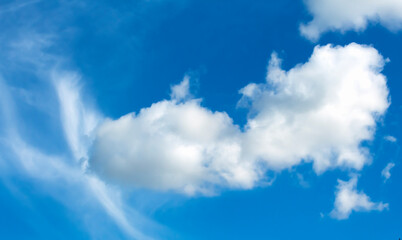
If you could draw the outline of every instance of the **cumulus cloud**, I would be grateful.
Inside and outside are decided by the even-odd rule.
[[[234,125],[232,120],[226,113],[214,112],[202,107],[199,99],[194,99],[181,103],[174,99],[158,102],[148,108],[142,109],[137,115],[133,113],[124,116],[116,120],[107,120],[100,126],[93,148],[91,167],[99,174],[126,184],[160,190],[167,190],[174,189],[190,194],[197,192],[210,193],[211,188],[215,185],[234,186],[249,189],[260,176],[254,164],[241,158],[241,133],[238,126]],[[185,79],[179,86],[188,81]]]
[[[250,112],[246,126],[241,130],[226,113],[212,111],[202,106],[200,98],[183,100],[188,94],[188,78],[178,85],[172,87],[171,100],[163,100],[141,110],[138,114],[130,113],[116,120],[108,119],[99,128],[94,144],[90,161],[91,169],[109,180],[136,187],[142,187],[160,190],[173,190],[190,194],[201,193],[210,194],[216,186],[234,188],[251,188],[264,179],[264,172],[270,170],[279,171],[296,165],[304,161],[314,163],[314,167],[317,172],[322,172],[329,168],[340,167],[360,169],[369,161],[368,150],[360,146],[362,142],[373,138],[377,119],[385,112],[389,105],[386,78],[380,73],[385,62],[382,56],[372,47],[354,44],[343,47],[324,46],[316,47],[309,61],[287,71],[280,69],[280,61],[274,54],[269,64],[266,82],[261,84],[252,83],[240,90],[243,96],[239,104],[250,107]]]
[[[280,170],[298,164],[303,160],[314,164],[314,169],[318,172],[322,172],[331,167],[345,167],[359,169],[369,160],[368,151],[361,146],[362,141],[372,140],[377,119],[385,112],[389,105],[386,78],[380,73],[384,64],[384,59],[374,48],[353,43],[345,47],[334,47],[330,45],[320,47],[316,47],[311,57],[307,63],[299,65],[287,71],[280,69],[280,59],[273,55],[268,68],[266,83],[260,84],[250,84],[241,90],[243,97],[242,101],[251,104],[251,113],[244,135],[243,149],[247,158],[262,159],[272,169]]]
[[[357,212],[382,211],[390,206],[386,203],[379,202],[379,203],[372,202],[368,196],[363,192],[357,190],[357,177],[353,177],[347,182],[342,181],[338,179],[338,183],[334,208],[330,214],[331,217],[341,220],[343,219],[347,219],[353,211]]]
[[[399,0],[383,0],[379,1],[355,0],[307,0],[306,2],[308,9],[313,16],[313,20],[306,24],[302,24],[300,27],[301,34],[311,40],[317,40],[322,33],[329,31],[339,31],[344,32],[349,30],[360,31],[365,29],[369,23],[379,23],[393,31],[401,29],[402,25],[402,2]]]
[[[384,169],[382,170],[381,174],[384,178],[384,182],[386,182],[391,176],[390,170],[395,166],[395,164],[391,162],[392,163],[388,163]]]

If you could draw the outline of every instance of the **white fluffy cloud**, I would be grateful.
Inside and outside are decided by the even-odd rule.
[[[387,181],[391,176],[390,170],[395,166],[395,164],[391,162],[392,163],[388,163],[384,169],[383,169],[381,173],[384,178],[384,181]]]
[[[313,16],[313,20],[306,24],[302,24],[300,28],[301,34],[311,40],[317,40],[322,33],[329,31],[339,31],[343,32],[350,30],[360,31],[365,29],[369,23],[376,23],[378,22],[389,29],[394,30],[402,29],[402,1],[398,0],[314,0],[307,0],[306,2],[308,9]]]
[[[359,169],[368,161],[367,150],[360,146],[361,142],[372,139],[376,124],[376,119],[384,113],[388,106],[388,91],[385,78],[380,72],[384,64],[384,59],[373,47],[351,44],[345,47],[334,47],[330,45],[316,48],[308,62],[285,72],[280,67],[280,62],[274,54],[268,68],[267,82],[263,84],[250,84],[240,91],[244,96],[242,101],[249,101],[251,105],[251,116],[247,124],[244,139],[244,151],[247,156],[254,159],[262,159],[273,169],[281,169],[290,167],[303,161],[313,161],[316,172],[321,172],[330,167],[342,166]]]
[[[375,210],[378,211],[383,211],[384,209],[388,209],[388,204],[383,202],[378,203],[372,202],[368,196],[363,192],[357,190],[357,177],[353,177],[347,182],[342,181],[338,179],[338,183],[334,208],[330,215],[334,218],[342,220],[343,219],[347,219],[353,211],[360,212],[364,211],[366,212]]]
[[[100,128],[95,142],[91,166],[100,174],[130,185],[160,190],[175,189],[190,194],[197,192],[209,193],[210,187],[214,185],[219,185],[246,188],[252,187],[254,183],[259,177],[254,165],[241,159],[241,133],[239,129],[225,113],[213,112],[200,106],[200,100],[190,100],[180,104],[174,100],[166,100],[153,104],[150,108],[142,109],[138,115],[130,114],[124,116],[117,120],[107,120]]]
[[[133,186],[162,190],[175,190],[189,194],[200,193],[208,194],[216,186],[234,188],[250,188],[263,179],[265,170],[279,171],[296,165],[304,161],[313,163],[316,171],[321,172],[334,167],[343,167],[360,169],[369,161],[368,151],[361,146],[362,141],[371,140],[375,131],[376,121],[386,110],[389,104],[385,77],[380,73],[385,62],[382,56],[372,47],[353,44],[343,47],[334,47],[330,45],[316,48],[308,62],[285,71],[280,68],[280,61],[274,54],[269,65],[266,82],[261,84],[251,83],[241,90],[243,97],[239,103],[250,106],[250,113],[247,124],[242,131],[226,113],[214,112],[203,107],[199,99],[185,99],[188,95],[188,78],[179,85],[172,87],[172,100],[164,100],[140,111],[137,115],[132,113],[115,120],[108,120],[100,126],[93,148],[93,153],[90,162],[91,168],[99,174],[111,180]]]

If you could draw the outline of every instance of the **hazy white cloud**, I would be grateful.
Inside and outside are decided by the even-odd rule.
[[[392,163],[388,163],[384,169],[382,170],[381,174],[384,178],[384,182],[388,180],[391,176],[390,170],[395,166],[395,164],[391,162]]]
[[[190,77],[187,75],[186,75],[180,84],[174,85],[171,88],[171,95],[170,95],[172,100],[181,101],[191,98],[190,87]]]
[[[306,181],[303,175],[299,173],[296,173],[296,176],[300,185],[301,186],[305,188],[311,187],[310,186],[310,185],[308,181]]]
[[[199,99],[182,100],[188,95],[188,78],[178,85],[172,87],[172,99],[158,102],[136,114],[132,113],[115,120],[106,120],[99,128],[93,148],[93,154],[90,161],[91,168],[107,179],[127,185],[162,190],[173,190],[190,194],[199,193],[210,194],[215,187],[242,188],[251,188],[261,181],[266,170],[280,171],[305,161],[312,162],[317,173],[333,167],[344,167],[360,169],[369,161],[368,150],[361,147],[361,141],[372,140],[377,120],[388,108],[388,91],[385,77],[380,73],[385,62],[381,55],[372,47],[355,44],[351,44],[345,47],[334,47],[330,45],[316,48],[308,62],[285,71],[280,68],[280,61],[274,54],[268,67],[267,82],[260,84],[251,83],[241,90],[243,97],[239,105],[250,106],[250,115],[244,131],[240,130],[226,113],[214,112],[203,107]]]
[[[364,30],[369,23],[379,23],[393,31],[401,29],[402,25],[402,1],[398,0],[382,0],[378,1],[374,0],[305,0],[307,7],[313,17],[312,21],[306,24],[302,24],[300,27],[301,34],[311,40],[317,40],[322,33],[329,31],[337,31],[344,32],[349,30],[360,31]]]
[[[389,136],[385,136],[384,139],[390,142],[395,142],[398,140],[393,136],[387,135]]]
[[[341,220],[343,219],[347,219],[353,211],[356,212],[366,212],[375,210],[376,211],[383,211],[384,209],[388,209],[389,205],[386,203],[379,202],[379,203],[372,202],[368,196],[363,192],[357,190],[357,177],[352,177],[347,183],[338,179],[338,183],[334,208],[330,214],[331,217]]]
[[[376,120],[385,112],[389,105],[386,78],[380,73],[384,65],[384,58],[372,47],[352,43],[344,47],[334,47],[330,45],[316,47],[308,62],[299,65],[287,71],[281,69],[279,59],[273,55],[268,68],[267,82],[262,84],[250,84],[241,90],[243,96],[242,103],[251,105],[251,112],[244,135],[243,144],[244,155],[248,158],[255,159],[262,159],[272,169],[280,170],[298,164],[303,160],[307,162],[313,162],[315,171],[320,172],[332,167],[346,167],[360,170],[369,159],[368,150],[361,147],[361,141],[372,140],[376,125]]]

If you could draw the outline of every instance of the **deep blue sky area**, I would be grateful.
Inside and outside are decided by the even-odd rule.
[[[396,240],[402,236],[402,173],[400,152],[402,104],[402,31],[390,31],[379,23],[370,23],[366,30],[325,32],[317,42],[313,42],[300,35],[299,24],[309,22],[313,17],[309,12],[304,1],[223,0],[49,1],[4,1],[0,2],[0,80],[2,117],[0,123],[0,239],[131,239],[136,237],[125,232],[125,224],[137,226],[157,239],[264,239],[275,240],[298,239],[371,239]],[[111,195],[126,214],[130,215],[126,223],[118,217],[112,217],[115,210],[103,196],[99,202],[92,203],[93,197],[84,194],[89,188],[78,188],[86,178],[63,180],[58,173],[41,174],[46,169],[55,166],[55,158],[69,159],[72,155],[63,131],[63,123],[53,87],[47,80],[46,69],[48,64],[79,73],[82,98],[105,118],[115,119],[132,112],[136,113],[163,99],[170,99],[170,87],[181,82],[185,74],[191,77],[190,89],[195,98],[202,98],[201,105],[213,111],[226,112],[242,130],[247,122],[249,110],[238,106],[241,95],[238,91],[250,83],[264,83],[271,54],[275,51],[283,61],[282,68],[288,70],[309,60],[315,46],[328,44],[345,46],[352,42],[372,46],[385,58],[389,59],[382,72],[386,77],[391,104],[384,115],[378,121],[373,140],[360,143],[369,150],[370,162],[361,171],[336,168],[317,174],[310,163],[302,163],[281,171],[269,171],[265,174],[273,180],[272,185],[259,185],[251,189],[220,189],[212,196],[184,196],[174,191],[157,191],[114,185],[105,180],[105,185],[120,193]],[[337,178],[347,182],[353,176],[358,176],[357,190],[365,193],[374,202],[389,203],[389,208],[382,211],[358,211],[343,220],[331,218],[330,213],[334,207]],[[34,153],[21,150],[22,156],[10,152],[13,146],[6,135],[12,129],[5,123],[11,119],[25,142],[50,155],[52,163],[38,165],[39,175],[27,174],[13,163],[18,157],[27,162]],[[380,172],[391,162],[395,164],[391,171],[391,176],[386,182]],[[68,168],[79,169],[79,163],[61,160]],[[40,39],[38,49],[28,43],[35,38]],[[386,141],[385,136],[393,136],[397,141]],[[17,45],[25,40],[28,45]],[[8,119],[6,113],[15,116]],[[56,169],[61,169],[64,165],[57,165]]]

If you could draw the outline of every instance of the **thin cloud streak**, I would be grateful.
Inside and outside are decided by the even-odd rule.
[[[1,121],[5,132],[0,136],[9,152],[1,153],[12,157],[9,158],[1,158],[0,161],[8,161],[11,171],[21,171],[27,175],[40,181],[43,187],[57,186],[66,190],[63,197],[57,193],[47,192],[53,197],[67,206],[78,204],[69,194],[73,192],[82,192],[82,196],[86,196],[99,204],[106,213],[113,219],[117,226],[131,238],[138,239],[152,239],[130,223],[124,210],[131,210],[123,203],[118,189],[113,189],[95,176],[86,172],[87,154],[90,144],[92,131],[96,128],[97,123],[102,119],[96,110],[88,108],[81,97],[80,84],[76,73],[57,69],[46,61],[47,59],[46,53],[40,54],[41,59],[33,59],[26,56],[36,56],[31,52],[41,52],[41,46],[35,45],[35,40],[29,45],[30,51],[19,59],[19,54],[13,56],[13,61],[27,61],[35,64],[32,71],[42,78],[41,81],[53,86],[59,101],[59,110],[61,114],[62,126],[69,147],[68,151],[72,152],[73,157],[69,158],[64,156],[50,155],[28,143],[19,128],[18,123],[23,120],[18,117],[18,111],[5,81],[0,78]],[[70,202],[65,199],[71,197]],[[58,57],[48,56],[53,59]],[[90,232],[95,230],[89,228]]]
[[[0,18],[2,14],[11,13],[15,12],[22,9],[23,8],[33,4],[35,4],[41,1],[42,0],[30,0],[32,1],[19,2],[15,2],[4,6],[0,6]]]

